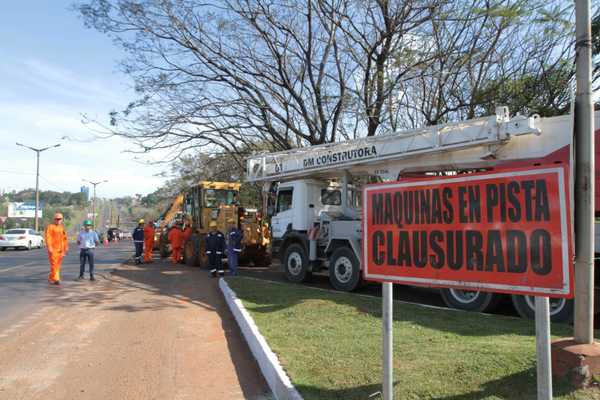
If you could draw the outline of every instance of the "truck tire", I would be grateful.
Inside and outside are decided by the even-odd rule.
[[[168,258],[171,252],[170,249],[169,243],[167,238],[166,235],[161,235],[159,242],[159,249],[160,257],[163,258]]]
[[[441,295],[444,302],[448,307],[462,310],[480,312],[488,312],[494,309],[498,304],[501,299],[500,295],[493,293],[478,291],[472,291],[457,289],[440,289]]]
[[[309,270],[308,258],[304,249],[300,244],[294,243],[286,248],[283,259],[283,266],[286,277],[289,281],[297,283],[308,281],[311,277],[311,273]]]
[[[252,259],[253,266],[265,268],[270,266],[271,262],[271,259],[268,253],[266,248],[262,247],[263,248],[258,248]]]
[[[195,267],[200,265],[199,248],[198,244],[199,240],[197,235],[193,235],[185,244],[183,253],[184,263],[191,267]]]
[[[573,300],[561,298],[550,298],[550,318],[552,322],[564,323],[568,323],[572,322],[574,313],[574,304]],[[533,296],[510,295],[514,307],[520,316],[524,318],[533,319],[535,316],[535,301]]]
[[[342,291],[353,291],[361,284],[361,275],[360,264],[353,251],[348,247],[344,246],[336,249],[331,256],[329,266],[329,279],[332,286],[336,289]]]

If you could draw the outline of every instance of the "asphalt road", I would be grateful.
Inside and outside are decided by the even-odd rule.
[[[10,250],[0,252],[0,327],[13,321],[32,311],[41,300],[45,300],[60,294],[61,288],[48,285],[47,280],[49,269],[46,249],[22,250]],[[116,244],[111,244],[108,248],[98,247],[95,255],[96,273],[100,275],[126,260],[133,253],[132,243],[127,241]],[[79,273],[79,252],[75,244],[71,244],[69,252],[63,261],[61,276],[63,287],[73,284],[83,284],[83,282],[74,282]]]

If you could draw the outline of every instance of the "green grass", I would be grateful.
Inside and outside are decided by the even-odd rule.
[[[370,395],[380,390],[381,380],[381,299],[318,290],[298,285],[274,283],[243,278],[229,278],[228,283],[245,305],[293,382],[306,400],[347,399],[368,399]],[[442,399],[446,400],[489,399],[536,399],[535,331],[533,322],[517,318],[432,309],[395,302],[394,307],[394,359],[395,399]],[[600,392],[596,389],[585,391],[574,391],[564,382],[554,382],[554,399],[600,399]],[[554,325],[552,334],[558,337],[570,335],[570,326]]]

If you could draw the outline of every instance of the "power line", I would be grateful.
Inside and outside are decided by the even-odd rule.
[[[19,172],[19,171],[4,170],[0,170],[1,173],[7,173],[21,175],[36,175],[32,173]]]

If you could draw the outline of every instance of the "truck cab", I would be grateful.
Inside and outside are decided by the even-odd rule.
[[[360,216],[358,192],[350,185],[346,185],[346,190],[339,182],[326,179],[298,179],[279,183],[271,203],[272,255],[280,259],[284,271],[289,280],[299,282],[307,280],[313,272],[330,268],[330,279],[333,286],[342,290],[353,290],[360,282]],[[346,259],[334,269],[336,257],[332,257],[339,248],[346,248]]]

